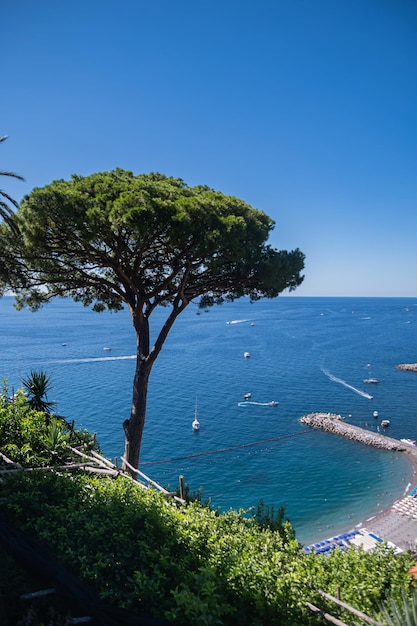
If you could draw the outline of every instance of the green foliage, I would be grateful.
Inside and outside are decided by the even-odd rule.
[[[382,546],[373,553],[337,550],[328,557],[319,554],[303,555],[297,542],[267,527],[262,528],[244,511],[230,511],[221,514],[194,501],[178,509],[172,502],[153,490],[146,490],[121,476],[116,479],[78,475],[60,475],[39,472],[10,476],[0,484],[0,496],[7,513],[16,525],[36,534],[64,563],[96,589],[102,598],[117,605],[145,611],[179,624],[223,624],[244,626],[271,625],[287,626],[316,624],[318,619],[307,610],[305,601],[318,602],[316,593],[307,587],[307,582],[335,596],[340,584],[343,600],[372,616],[380,615],[380,602],[388,597],[401,600],[401,589],[407,588],[408,570],[412,560],[410,555],[395,556],[387,546]],[[319,605],[334,613],[334,606],[320,598]],[[351,615],[344,620],[351,624]]]
[[[17,234],[18,230],[14,221],[14,216],[13,207],[18,209],[18,203],[7,192],[0,188],[0,215],[4,221],[8,224],[14,233]],[[5,176],[24,181],[24,178],[18,174],[8,171],[0,170],[0,176]],[[7,136],[2,136],[0,139],[0,143],[3,143],[7,138]]]
[[[68,462],[74,455],[69,448],[69,445],[74,445],[82,441],[91,441],[91,447],[96,446],[92,441],[91,435],[85,432],[72,431],[61,417],[50,415],[46,412],[30,408],[23,389],[18,390],[11,401],[8,395],[7,381],[3,381],[3,391],[0,395],[0,450],[13,461],[25,467],[40,467]]]
[[[282,536],[285,541],[290,541],[295,539],[295,533],[288,519],[285,519],[285,506],[280,506],[276,514],[273,506],[265,505],[262,498],[258,503],[256,513],[252,515],[251,519],[255,522],[262,528],[268,528],[277,532]]]
[[[22,380],[22,383],[26,393],[28,405],[32,409],[49,414],[56,406],[56,402],[52,401],[48,401],[47,395],[51,387],[51,378],[43,370],[37,371],[32,370],[30,374]]]
[[[382,615],[388,626],[417,626],[417,592],[415,589],[410,597],[409,597],[403,588],[401,600],[397,599],[389,598],[387,602],[381,608]]]

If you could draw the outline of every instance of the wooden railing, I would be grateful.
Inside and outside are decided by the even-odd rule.
[[[326,599],[331,601],[338,607],[339,611],[343,609],[361,619],[372,626],[385,626],[382,623],[375,620],[364,613],[356,609],[350,605],[340,600],[340,589],[338,593],[339,597],[337,598],[311,585],[306,585],[311,589]],[[311,603],[306,600],[306,605],[313,613],[320,614],[327,621],[337,626],[350,626],[338,618],[330,614]]]

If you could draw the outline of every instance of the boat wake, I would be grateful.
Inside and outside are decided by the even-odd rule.
[[[275,406],[279,403],[274,401],[266,402],[246,401],[242,401],[238,403],[239,408],[240,407],[252,405],[259,406]]]
[[[368,399],[373,399],[373,396],[365,392],[350,385],[345,381],[342,379],[336,377],[326,370],[322,368],[321,369],[323,372],[329,379],[333,381],[341,384],[347,388],[350,389],[356,393]]]
[[[81,358],[69,359],[65,359],[53,360],[47,362],[49,363],[57,364],[84,363],[108,361],[128,360],[135,359],[137,355],[130,355],[128,356],[120,356],[98,357]]]

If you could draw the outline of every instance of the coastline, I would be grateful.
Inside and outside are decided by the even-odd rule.
[[[341,532],[349,532],[357,530],[365,530],[390,543],[402,550],[408,550],[417,551],[417,498],[409,495],[417,483],[417,447],[405,444],[398,440],[380,434],[370,433],[359,427],[346,423],[340,415],[325,413],[314,413],[303,417],[300,421],[314,428],[321,429],[340,436],[344,436],[364,444],[404,454],[410,465],[410,486],[405,494],[403,489],[389,506],[365,519],[352,521],[352,525],[346,530],[346,524]]]

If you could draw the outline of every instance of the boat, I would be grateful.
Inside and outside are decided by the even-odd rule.
[[[106,345],[106,346],[103,347],[103,350],[106,351],[111,351],[111,347],[110,347]]]
[[[378,412],[376,409],[373,413],[373,417],[377,418],[378,416]]]
[[[404,443],[412,446],[416,446],[416,440],[405,438],[400,439],[400,441]]]
[[[251,398],[251,394],[250,392],[245,394],[244,395],[244,399],[247,400]]]
[[[367,364],[369,376],[365,379],[364,380],[363,382],[369,384],[378,384],[379,382],[377,378],[373,377],[370,375],[371,369],[371,364]]]
[[[196,398],[195,404],[195,408],[194,419],[192,423],[192,427],[194,431],[198,431],[200,428],[200,424],[198,420],[197,413],[198,413],[197,408],[197,400]]]
[[[244,353],[244,358],[248,358],[250,357],[250,353],[246,351]]]
[[[384,428],[389,426],[390,425],[390,421],[386,419],[385,419],[381,421],[381,426],[384,427]]]
[[[278,402],[276,401],[272,401],[268,402],[268,405],[271,406],[277,406],[278,404]]]

